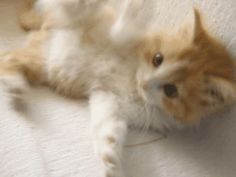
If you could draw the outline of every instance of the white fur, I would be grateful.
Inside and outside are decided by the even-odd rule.
[[[20,75],[9,75],[5,74],[7,75],[1,75],[0,78],[0,91],[1,101],[4,101],[7,106],[9,106],[9,109],[17,108],[18,106],[22,106],[23,103],[24,105],[24,93],[27,92],[28,86],[28,85],[25,79]]]
[[[136,19],[138,15],[138,13],[141,9],[142,8],[143,0],[126,0],[121,3],[120,8],[116,11],[119,11],[116,20],[111,29],[110,32],[111,39],[112,39],[114,44],[123,46],[128,44],[132,45],[132,43],[138,40],[139,40],[140,35],[143,34],[146,29],[146,25],[142,24]]]
[[[123,174],[121,160],[122,146],[124,142],[127,130],[127,124],[126,120],[119,116],[118,116],[117,112],[119,108],[119,106],[117,102],[116,97],[113,93],[109,93],[102,91],[96,91],[91,95],[90,99],[91,121],[92,132],[94,137],[95,149],[100,158],[105,170],[105,175],[110,175],[116,177],[123,177]],[[109,138],[111,138],[113,142],[110,142]]]

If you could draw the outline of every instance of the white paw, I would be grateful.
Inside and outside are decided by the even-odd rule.
[[[105,177],[125,177],[125,176],[121,170],[115,169],[107,169],[105,173]]]
[[[103,153],[101,157],[102,163],[104,167],[105,171],[105,177],[125,177],[125,175],[124,175],[120,159],[114,154],[110,153]]]
[[[24,95],[27,91],[28,89],[28,85],[27,83],[22,76],[18,75],[3,75],[1,76],[0,77],[0,96],[6,98],[10,103],[11,104],[15,105],[13,106],[22,105],[24,102]]]

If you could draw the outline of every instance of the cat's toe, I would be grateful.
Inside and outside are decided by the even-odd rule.
[[[118,165],[116,161],[114,160],[116,159],[111,158],[108,156],[104,159],[102,159],[106,161],[105,164],[105,177],[125,177],[124,172],[123,174],[123,170],[120,165]]]
[[[120,169],[114,168],[110,168],[108,169],[107,169],[105,173],[105,177],[125,177],[125,176],[122,170]]]

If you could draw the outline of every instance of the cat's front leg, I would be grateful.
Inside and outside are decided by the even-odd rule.
[[[100,159],[105,171],[105,177],[124,177],[122,166],[122,151],[124,143],[125,138],[127,133],[127,123],[125,120],[118,116],[119,106],[116,99],[116,96],[111,93],[107,93],[102,91],[99,91],[92,94],[90,98],[91,123],[91,125],[94,141],[96,153],[97,153]]]

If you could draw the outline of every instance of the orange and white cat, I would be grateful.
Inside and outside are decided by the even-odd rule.
[[[20,97],[29,84],[43,84],[66,96],[77,98],[87,97],[89,99],[91,115],[91,127],[96,151],[104,167],[105,177],[126,177],[122,168],[122,150],[129,125],[156,129],[161,130],[172,128],[180,128],[187,125],[193,125],[199,123],[201,119],[220,111],[234,103],[236,98],[235,69],[233,59],[222,44],[209,34],[204,27],[198,10],[194,10],[194,23],[184,25],[177,31],[158,33],[148,29],[139,32],[133,23],[124,21],[127,12],[117,13],[109,2],[105,0],[43,0],[36,2],[44,9],[40,16],[36,15],[36,23],[27,22],[22,18],[28,29],[31,25],[35,28],[42,26],[40,30],[32,33],[28,43],[25,47],[1,55],[0,66],[0,88],[2,93],[14,101]],[[127,6],[133,6],[130,0]]]

